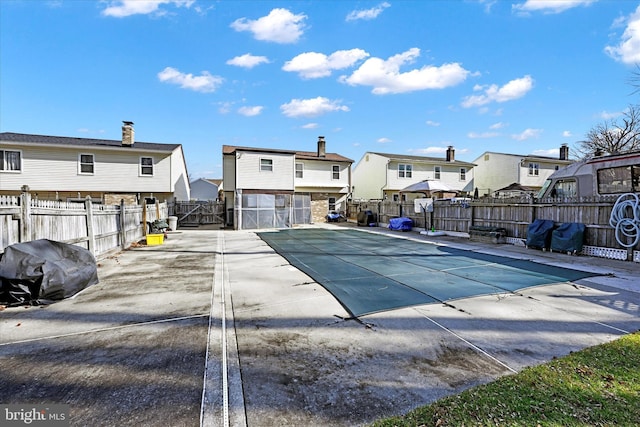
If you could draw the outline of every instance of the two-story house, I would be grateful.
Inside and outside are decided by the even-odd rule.
[[[366,200],[377,199],[399,200],[400,197],[405,198],[421,197],[416,194],[401,193],[402,190],[410,185],[427,179],[440,181],[459,193],[473,192],[474,164],[466,162],[455,160],[455,150],[451,146],[446,149],[446,157],[442,158],[372,152],[366,152],[354,168],[352,188],[353,198]]]
[[[288,228],[296,224],[305,224],[324,221],[328,212],[343,210],[351,187],[351,177],[350,173],[352,160],[335,153],[327,153],[325,137],[319,137],[316,152],[231,146],[223,145],[223,170],[224,196],[229,224],[233,221],[234,229]]]
[[[564,143],[560,148],[558,158],[534,155],[524,155],[490,152],[485,152],[475,160],[474,177],[475,185],[478,189],[479,196],[502,196],[498,194],[499,190],[506,195],[511,195],[510,188],[518,188],[527,190],[531,193],[537,192],[542,186],[547,178],[555,171],[572,163],[569,159],[569,147]]]
[[[222,179],[212,179],[200,178],[190,182],[191,194],[191,200],[198,201],[213,201],[219,199],[219,192],[221,188],[222,184]]]
[[[133,122],[124,122],[122,129],[123,140],[109,140],[12,133],[0,133],[0,195],[16,195],[28,187],[33,196],[45,200],[83,201],[89,195],[95,203],[118,204],[122,198],[128,204],[135,204],[144,198],[189,200],[190,188],[182,146],[178,144],[166,144],[134,141]]]

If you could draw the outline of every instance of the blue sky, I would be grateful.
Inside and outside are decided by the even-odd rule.
[[[221,148],[222,144],[314,151],[318,135],[326,136],[327,152],[336,152],[357,161],[368,151],[442,157],[447,146],[455,146],[457,160],[472,161],[486,151],[557,156],[560,144],[575,146],[595,124],[618,116],[639,97],[629,81],[640,63],[640,2],[628,0],[467,1],[248,1],[160,0],[156,1],[0,0],[0,131],[93,138],[120,139],[122,120],[135,121],[136,141],[183,144],[190,177],[221,178]]]

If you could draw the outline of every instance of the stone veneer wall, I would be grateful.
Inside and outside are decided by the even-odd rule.
[[[312,223],[317,223],[326,222],[326,216],[329,212],[328,211],[328,203],[329,193],[311,193],[311,213],[312,217],[311,219]]]

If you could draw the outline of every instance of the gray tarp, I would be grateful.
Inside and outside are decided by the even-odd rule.
[[[95,258],[87,249],[77,246],[49,240],[43,239],[29,242],[20,243],[8,246],[0,259],[0,302],[11,305],[34,304],[44,304],[70,297],[88,286],[98,283],[97,266]]]

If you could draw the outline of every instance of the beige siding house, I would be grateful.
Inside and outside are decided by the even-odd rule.
[[[366,200],[377,199],[397,200],[401,197],[408,199],[419,197],[424,197],[417,194],[401,194],[401,190],[412,184],[425,180],[433,180],[440,181],[459,193],[473,192],[474,164],[456,160],[453,147],[449,147],[444,158],[370,152],[366,152],[354,168],[352,183],[353,198]]]
[[[559,158],[533,155],[524,155],[490,152],[485,152],[475,160],[474,177],[475,185],[478,189],[479,196],[506,196],[513,195],[514,191],[504,190],[516,183],[512,188],[519,188],[524,192],[535,193],[540,189],[547,178],[557,170],[573,163],[569,158],[569,150],[567,145],[562,145],[560,149]]]
[[[189,200],[190,190],[184,157],[181,144],[134,142],[133,122],[125,122],[123,129],[123,140],[107,140],[10,133],[0,133],[0,195],[18,195],[26,185],[32,194],[40,199],[72,201],[83,200],[89,195],[96,203],[117,204],[122,198],[128,203],[136,203],[142,198]]]
[[[304,224],[324,221],[328,212],[344,210],[350,188],[350,171],[352,160],[334,153],[326,153],[324,137],[319,137],[317,152],[311,152],[231,146],[223,146],[223,175],[225,202],[227,211],[227,223],[233,223],[235,229],[287,228],[297,224]]]

